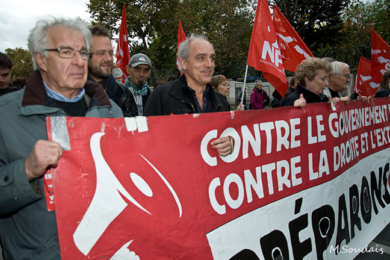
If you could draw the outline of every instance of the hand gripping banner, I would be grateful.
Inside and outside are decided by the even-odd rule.
[[[365,246],[387,225],[390,212],[389,177],[390,168],[389,97],[363,104],[359,101],[338,104],[335,111],[327,104],[309,104],[303,109],[290,107],[255,111],[223,112],[208,114],[111,119],[67,117],[65,124],[50,124],[56,120],[47,119],[49,138],[57,127],[69,142],[57,167],[51,172],[55,198],[55,205],[62,259],[142,259],[273,259],[279,254],[285,259],[352,259],[360,252],[382,249]],[[234,140],[234,149],[231,155],[221,158],[209,143],[222,136],[231,136]]]

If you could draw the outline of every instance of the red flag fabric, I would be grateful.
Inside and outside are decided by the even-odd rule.
[[[390,69],[390,47],[373,29],[372,31],[372,38],[371,61],[371,75],[373,78],[375,82],[381,82],[382,77],[386,71]]]
[[[122,17],[120,28],[118,43],[116,51],[116,60],[117,67],[121,69],[122,73],[122,83],[125,83],[126,78],[129,76],[126,70],[126,66],[127,66],[130,59],[130,57],[128,45],[127,30],[126,11],[125,4],[123,4]]]
[[[263,72],[263,75],[278,92],[280,93],[283,97],[288,88],[287,82],[285,74],[280,50],[270,12],[267,0],[259,0],[256,13],[248,55],[247,64],[255,69]]]
[[[374,96],[374,95],[378,89],[380,84],[380,81],[376,82],[375,83],[371,75],[371,61],[363,57],[360,57],[358,70],[355,83],[354,92],[359,94],[363,96]]]
[[[273,20],[277,37],[278,37],[284,69],[293,72],[295,72],[298,65],[304,60],[310,58],[314,56],[283,14],[278,7],[274,4],[273,11]]]
[[[180,43],[186,40],[187,38],[184,31],[182,27],[181,21],[179,20],[178,36],[177,47],[177,59],[176,63],[178,65],[176,66],[180,71],[181,69],[181,65],[180,63],[178,54],[179,50]],[[180,74],[181,75],[182,75],[181,71]]]

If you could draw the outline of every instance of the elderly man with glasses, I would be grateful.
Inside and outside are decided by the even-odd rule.
[[[330,99],[328,100],[332,100],[333,104],[337,104],[340,101],[349,101],[349,99],[348,95],[347,95],[343,97],[341,93],[341,92],[347,89],[349,84],[351,80],[349,65],[345,63],[337,61],[332,61],[334,62],[331,62],[332,71],[329,75],[329,83],[328,88],[324,90],[324,94]]]
[[[49,169],[57,165],[62,155],[62,149],[59,143],[52,141],[48,141],[46,126],[46,116],[109,117],[123,117],[122,111],[116,104],[110,101],[101,85],[94,82],[87,81],[87,69],[88,61],[91,57],[90,50],[91,33],[85,23],[76,19],[53,19],[38,21],[28,38],[28,44],[33,60],[35,70],[23,90],[7,94],[0,99],[0,117],[3,121],[0,125],[0,236],[4,259],[61,259],[57,231],[55,212],[47,210],[44,189],[43,175]]]

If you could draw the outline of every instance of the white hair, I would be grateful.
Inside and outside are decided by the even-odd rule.
[[[78,19],[68,19],[51,17],[51,19],[44,19],[37,21],[36,25],[30,32],[28,39],[28,45],[31,56],[33,61],[34,69],[40,69],[34,57],[34,53],[40,53],[46,57],[47,53],[45,49],[49,48],[49,32],[51,28],[56,27],[62,27],[73,30],[78,31],[82,34],[86,42],[88,51],[89,53],[92,38],[91,33],[86,24],[82,20]]]

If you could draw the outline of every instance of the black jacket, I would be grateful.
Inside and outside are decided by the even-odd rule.
[[[136,103],[134,97],[132,93],[125,85],[121,83],[116,81],[112,75],[108,78],[104,79],[103,81],[97,82],[88,74],[88,81],[96,82],[103,87],[106,91],[108,97],[118,105],[121,109],[123,113],[124,117],[133,117],[138,116],[138,112]],[[113,90],[112,92],[116,90],[114,97],[114,93],[110,94],[107,93],[107,89]]]
[[[288,96],[284,96],[286,97],[282,99],[280,106],[284,107],[285,106],[294,106],[294,104],[295,100],[299,99],[300,95],[302,94],[306,101],[306,103],[328,102],[329,101],[327,97],[326,96],[322,94],[318,95],[312,92],[304,87],[298,83],[296,90]]]
[[[389,97],[390,93],[390,91],[387,89],[383,88],[379,88],[377,92],[375,93],[374,98]]]
[[[188,85],[184,74],[180,78],[174,81],[170,82],[155,89],[150,96],[146,104],[144,111],[144,116],[150,116],[178,114],[189,114],[196,113],[196,107],[194,98],[187,86]],[[226,98],[214,90],[209,85],[210,91],[210,100],[212,108],[212,112],[230,111],[230,106],[228,103]]]
[[[129,89],[123,84],[117,82],[117,87],[116,98],[115,103],[121,108],[124,115],[124,117],[133,117],[138,116],[138,112],[136,103],[133,95]]]
[[[18,85],[16,85],[12,83],[10,83],[8,87],[4,89],[0,89],[0,96],[5,95],[5,94],[20,90],[22,88]]]
[[[295,90],[295,88],[289,87],[287,91],[286,92],[284,97],[286,97],[293,93]]]
[[[333,90],[329,88],[328,88],[332,98],[339,97],[337,98],[341,98],[342,97],[341,93]]]

